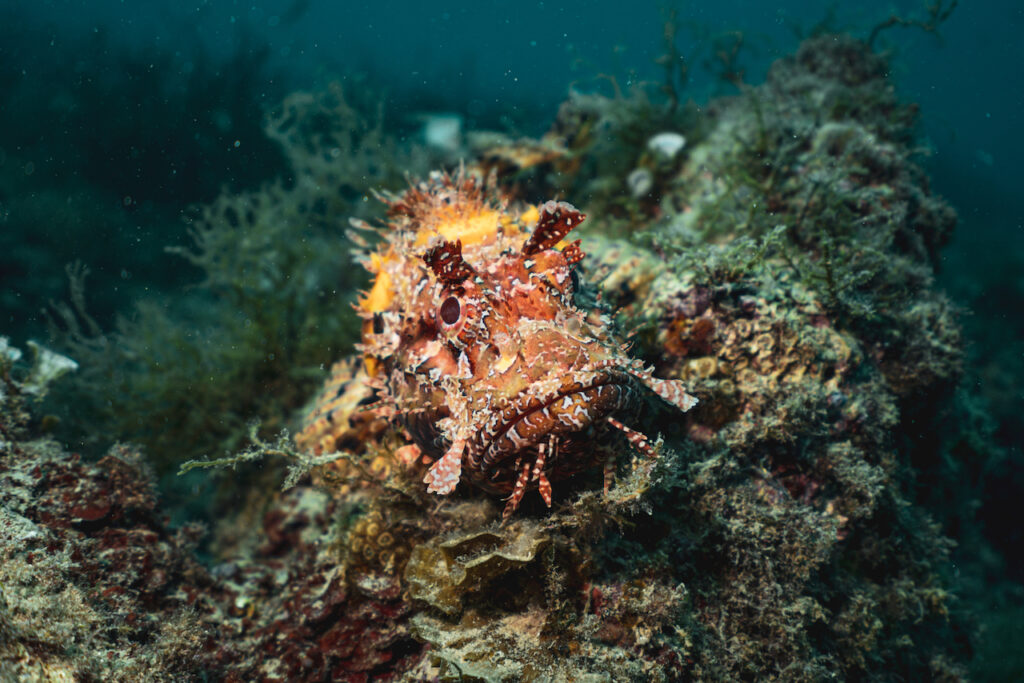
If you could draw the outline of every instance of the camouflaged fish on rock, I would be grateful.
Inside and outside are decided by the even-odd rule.
[[[583,259],[579,240],[567,244],[563,239],[585,216],[568,203],[552,201],[520,212],[488,202],[480,181],[470,175],[436,175],[389,201],[389,222],[381,246],[366,262],[376,280],[358,306],[364,321],[362,345],[369,385],[376,389],[377,402],[370,407],[402,426],[414,443],[412,456],[432,462],[424,478],[429,492],[448,494],[464,479],[489,492],[508,496],[505,517],[514,511],[527,490],[535,487],[550,507],[552,482],[603,463],[608,483],[613,464],[611,451],[598,446],[609,442],[608,432],[620,432],[648,458],[654,455],[645,436],[627,426],[652,393],[683,412],[697,403],[678,381],[657,379],[641,362],[630,358],[599,311],[580,310],[574,301],[574,265]],[[297,440],[318,452],[330,450],[338,427],[335,413],[340,395],[337,381],[329,387]]]

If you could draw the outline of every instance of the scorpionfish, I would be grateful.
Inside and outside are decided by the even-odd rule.
[[[625,424],[638,414],[649,396],[656,396],[683,412],[697,403],[678,380],[657,379],[641,362],[630,357],[605,314],[578,306],[576,264],[584,258],[579,239],[568,243],[563,238],[586,217],[569,203],[552,201],[519,210],[490,199],[484,181],[466,172],[434,175],[397,196],[385,197],[389,216],[379,244],[364,262],[375,278],[356,308],[363,319],[361,350],[365,365],[368,408],[405,429],[413,459],[432,463],[423,478],[429,492],[448,495],[464,478],[488,492],[507,496],[506,518],[517,508],[525,492],[535,488],[550,508],[552,483],[596,465],[604,465],[606,490],[613,470],[612,434],[621,433],[645,456],[655,457],[647,438]],[[322,452],[330,449],[339,426],[334,412],[341,399],[337,380],[325,392],[298,441]]]

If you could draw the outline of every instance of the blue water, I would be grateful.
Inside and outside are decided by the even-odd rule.
[[[45,79],[56,63],[60,69],[89,68],[89,55],[76,54],[81,42],[101,35],[111,56],[121,50],[170,56],[171,68],[183,75],[200,68],[222,68],[233,55],[266,49],[261,76],[268,98],[308,84],[323,73],[362,72],[387,87],[399,116],[414,114],[414,108],[455,110],[469,116],[502,110],[542,131],[571,83],[592,80],[597,73],[613,74],[622,81],[660,78],[654,59],[662,53],[661,31],[668,3],[568,2],[397,2],[363,3],[298,0],[287,2],[122,2],[114,0],[13,0],[0,7],[0,66],[12,79]],[[904,98],[921,103],[922,141],[933,155],[928,163],[936,188],[957,206],[963,219],[955,248],[945,256],[955,262],[962,254],[978,258],[1008,240],[1020,251],[1023,209],[1017,160],[1024,156],[1024,59],[1024,10],[1018,2],[961,2],[937,36],[916,29],[894,28],[883,33],[878,46],[893,49],[893,78]],[[728,31],[744,32],[743,64],[748,82],[759,83],[769,62],[795,49],[799,37],[823,21],[831,28],[863,36],[892,12],[909,17],[925,17],[922,1],[835,3],[831,14],[818,2],[756,3],[726,0],[714,3],[678,3],[681,53],[694,58],[689,95],[699,102],[721,87],[700,64],[708,59],[708,37]],[[17,102],[6,101],[0,108],[17,108]]]

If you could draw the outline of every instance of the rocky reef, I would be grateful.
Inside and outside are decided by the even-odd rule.
[[[937,254],[955,226],[955,212],[930,190],[912,149],[915,108],[899,100],[888,80],[886,62],[852,37],[815,37],[773,66],[765,83],[697,109],[647,97],[572,93],[541,141],[478,135],[475,167],[491,174],[508,201],[537,202],[563,195],[587,211],[580,297],[612,312],[639,357],[663,378],[683,380],[700,402],[690,413],[645,415],[656,459],[622,451],[612,487],[602,492],[601,472],[582,472],[560,488],[551,512],[532,496],[503,524],[501,501],[469,487],[441,500],[425,491],[420,470],[403,457],[401,435],[356,417],[364,393],[357,366],[341,364],[333,371],[344,418],[352,419],[343,453],[317,461],[284,440],[270,446],[256,438],[234,465],[271,453],[292,460],[294,486],[282,492],[252,476],[214,527],[200,562],[198,524],[175,529],[166,520],[140,450],[118,445],[97,462],[87,462],[46,438],[29,390],[32,369],[13,354],[0,355],[0,675],[41,679],[126,680],[145,672],[148,680],[479,680],[483,681],[819,679],[954,680],[965,678],[974,636],[972,622],[960,606],[945,523],[968,524],[970,500],[955,497],[947,510],[929,507],[916,482],[953,489],[947,451],[934,450],[917,434],[942,420],[955,422],[962,344],[953,308],[931,282]],[[221,199],[204,214],[204,223],[257,224],[263,202]],[[282,399],[260,405],[270,424],[296,423],[299,405]],[[315,202],[291,210],[342,223],[341,207]],[[314,192],[297,180],[295,189],[267,188],[261,198],[277,206],[286,194]],[[264,367],[266,387],[280,387],[294,368]],[[330,178],[330,156],[297,172]]]
[[[138,452],[126,446],[115,446],[98,462],[88,463],[47,438],[33,438],[29,408],[37,395],[32,382],[51,353],[38,356],[29,373],[18,372],[19,354],[4,341],[0,356],[0,582],[0,678],[7,680],[143,680],[151,670],[167,681],[176,675],[193,676],[202,633],[190,604],[213,584],[193,550],[204,529],[195,524],[172,530],[158,507],[151,475]]]

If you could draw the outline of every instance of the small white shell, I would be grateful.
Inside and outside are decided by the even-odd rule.
[[[641,198],[649,192],[653,185],[653,177],[650,171],[644,168],[636,168],[628,176],[626,181],[631,194],[635,198]]]
[[[674,132],[662,132],[650,138],[646,144],[649,150],[667,159],[672,159],[682,150],[685,145],[685,137],[681,134]]]

